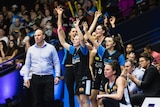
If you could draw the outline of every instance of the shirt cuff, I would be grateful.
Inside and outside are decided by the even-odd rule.
[[[29,77],[28,76],[24,76],[23,79],[24,80],[29,80]]]

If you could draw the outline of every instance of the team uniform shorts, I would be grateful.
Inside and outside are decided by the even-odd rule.
[[[76,81],[76,89],[75,94],[77,95],[82,94],[90,96],[91,94],[91,79],[90,79],[86,77],[84,79],[84,77],[78,81]]]

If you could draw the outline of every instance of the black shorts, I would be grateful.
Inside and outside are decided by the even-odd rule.
[[[100,90],[98,89],[100,89],[101,79],[101,75],[97,75],[95,78],[95,81],[92,81],[92,89]]]
[[[105,89],[104,88],[107,81],[108,83],[108,79],[104,77],[104,76],[103,72],[102,74],[97,74],[95,77],[95,81],[92,81],[92,89],[101,90],[99,91],[105,92]]]
[[[115,99],[105,97],[105,98],[102,99],[102,104],[103,102],[104,107],[120,107],[119,102],[118,100],[113,100]]]
[[[105,92],[105,85],[108,81],[108,79],[103,76],[101,80],[100,88],[99,89],[100,91]]]
[[[77,95],[82,94],[90,96],[91,94],[91,79],[86,78],[84,79],[79,80],[81,81],[76,81],[76,89],[75,94]]]

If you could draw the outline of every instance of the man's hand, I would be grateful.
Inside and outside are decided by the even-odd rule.
[[[54,82],[54,84],[58,84],[60,80],[60,78],[59,77],[55,77]]]
[[[24,80],[24,81],[23,85],[27,87],[28,88],[30,88],[30,81],[28,80]]]

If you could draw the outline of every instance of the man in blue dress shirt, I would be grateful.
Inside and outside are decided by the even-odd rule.
[[[45,39],[45,35],[43,31],[41,29],[37,29],[34,34],[35,44],[28,49],[25,62],[26,71],[24,74],[24,86],[28,87],[27,88],[31,87],[32,92],[33,96],[33,107],[52,107],[53,105],[54,88],[54,84],[58,84],[59,83],[60,71],[60,63],[57,52],[54,46],[50,44],[46,43]],[[29,73],[32,72],[32,78],[29,82]],[[53,67],[54,65],[55,73],[54,72]],[[53,75],[55,75],[55,78],[53,78]]]

